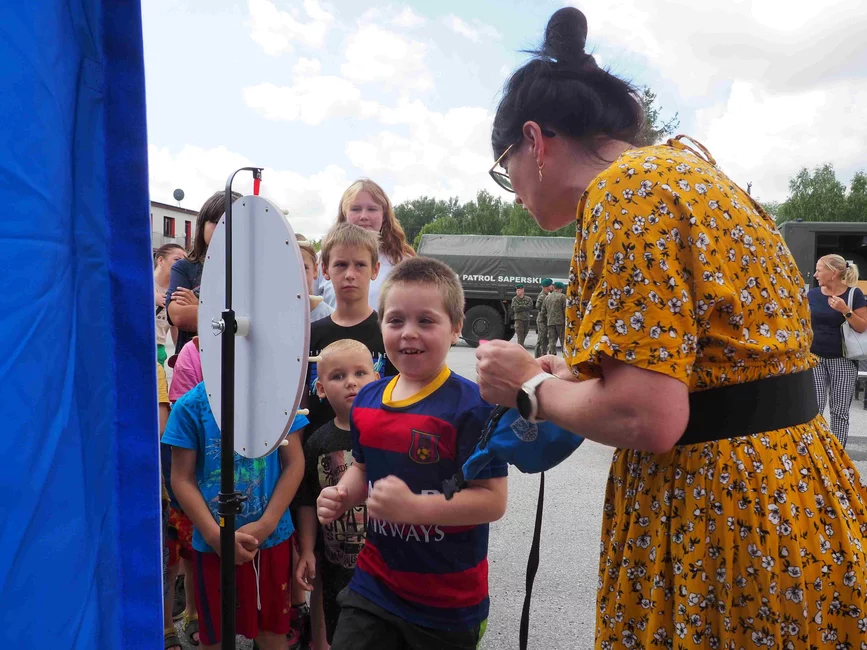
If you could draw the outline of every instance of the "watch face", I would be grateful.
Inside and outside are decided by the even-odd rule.
[[[522,418],[529,419],[531,415],[532,405],[528,394],[523,389],[519,389],[517,397],[517,409]]]

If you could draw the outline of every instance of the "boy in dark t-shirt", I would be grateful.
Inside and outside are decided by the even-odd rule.
[[[397,371],[387,358],[376,312],[367,304],[371,279],[376,279],[379,269],[377,234],[346,222],[336,224],[324,238],[321,249],[321,260],[325,278],[331,281],[334,289],[337,306],[333,314],[311,324],[310,354],[315,357],[330,344],[340,340],[349,339],[361,342],[370,350],[375,371],[382,376],[393,376]],[[321,426],[334,419],[335,414],[327,399],[319,397],[316,390],[317,364],[310,364],[308,369],[306,406],[309,410],[310,425],[306,428],[306,436],[312,435]]]
[[[323,276],[332,282],[336,300],[336,309],[331,315],[311,324],[310,355],[317,356],[330,344],[340,340],[350,339],[363,343],[371,353],[374,370],[382,376],[392,376],[397,372],[387,359],[376,312],[368,304],[370,282],[377,277],[379,269],[378,237],[375,233],[343,221],[333,226],[323,240],[320,253]],[[304,430],[303,443],[321,427],[335,418],[335,413],[326,397],[317,395],[316,384],[318,373],[317,363],[309,363],[304,405],[308,410],[309,425]],[[293,580],[292,605],[297,613],[297,626],[301,630],[307,627],[303,592]],[[314,621],[318,618],[317,594],[313,594],[311,605]],[[298,635],[303,639],[307,635],[302,632]],[[317,626],[316,635],[322,631]],[[299,505],[295,501],[293,509]]]
[[[351,438],[349,428],[349,413],[356,394],[362,387],[380,377],[374,369],[371,354],[367,347],[358,341],[344,339],[331,344],[322,351],[316,387],[319,396],[327,397],[335,412],[335,418],[318,429],[305,444],[305,474],[298,498],[300,504],[298,522],[300,553],[295,579],[304,590],[311,591],[316,567],[316,550],[319,555],[319,572],[321,580],[323,608],[327,639],[330,644],[337,625],[340,609],[337,603],[337,594],[348,585],[352,577],[358,555],[364,545],[367,523],[367,510],[364,503],[350,509],[335,521],[321,527],[321,534],[317,545],[317,532],[320,528],[315,511],[316,500],[322,489],[337,485],[344,472],[353,463]]]

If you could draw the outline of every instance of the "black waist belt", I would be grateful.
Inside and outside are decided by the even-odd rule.
[[[753,434],[796,426],[810,421],[819,413],[812,370],[772,377],[750,382],[730,385],[689,394],[690,413],[686,431],[678,442],[679,446],[693,444]]]

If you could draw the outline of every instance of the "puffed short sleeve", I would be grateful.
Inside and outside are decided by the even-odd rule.
[[[598,376],[601,355],[671,376],[688,384],[696,358],[697,332],[695,297],[692,293],[692,260],[688,244],[691,214],[679,195],[647,169],[619,166],[615,164],[596,178],[581,200],[578,210],[578,231],[571,269],[567,305],[566,359],[579,377]]]

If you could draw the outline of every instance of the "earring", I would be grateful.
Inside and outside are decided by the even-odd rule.
[[[543,173],[544,163],[543,163],[538,166],[539,178],[539,182],[541,183],[543,179]]]

